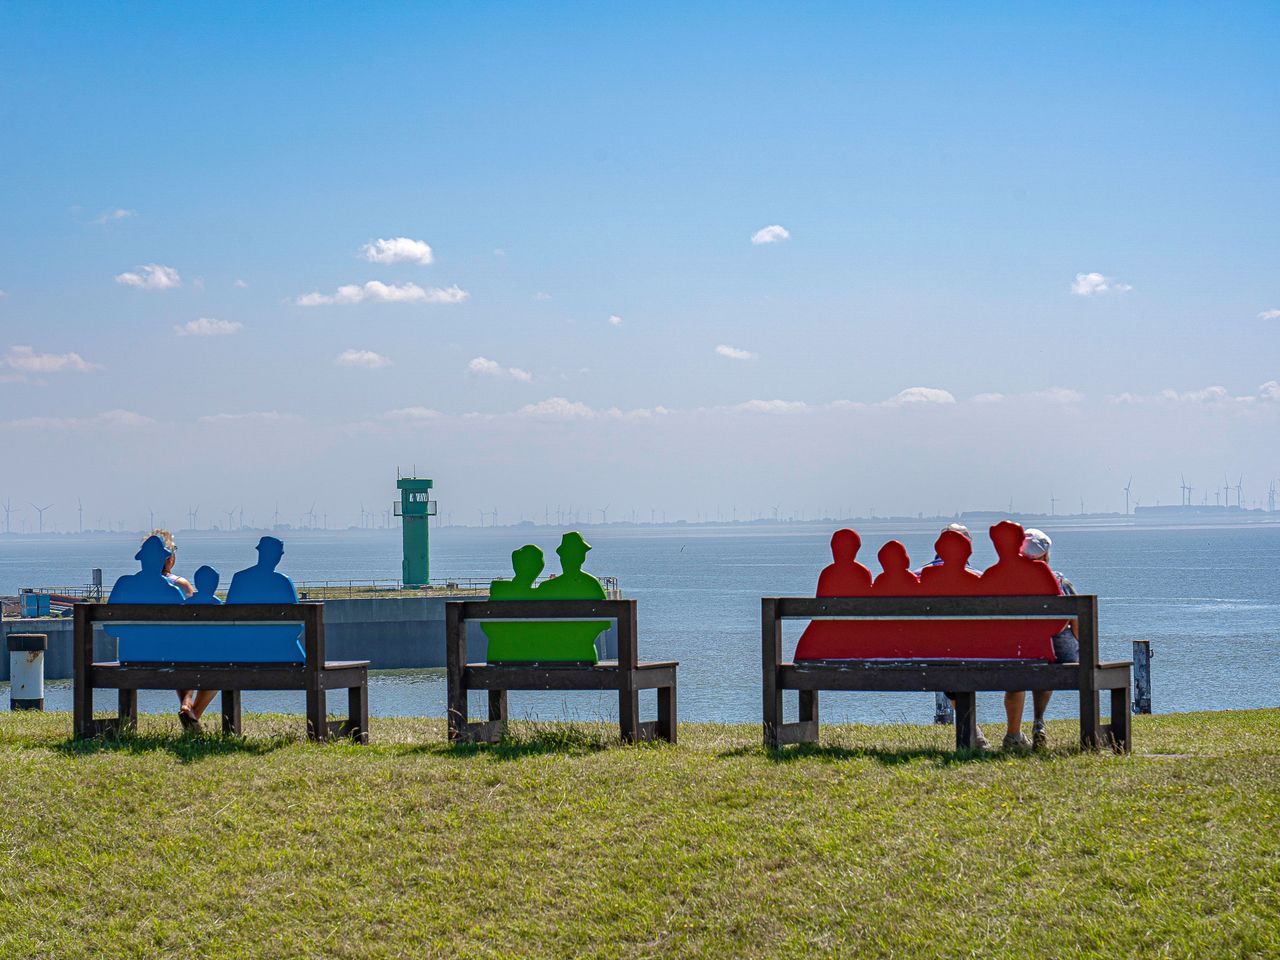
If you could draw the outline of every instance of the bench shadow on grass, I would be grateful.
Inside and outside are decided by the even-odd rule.
[[[415,746],[410,750],[458,760],[485,758],[495,761],[514,761],[526,757],[553,754],[568,756],[585,756],[624,746],[618,736],[615,728],[569,723],[542,723],[535,726],[521,724],[512,729],[499,741],[492,743],[432,743]]]
[[[166,751],[185,764],[221,756],[238,755],[261,756],[301,742],[303,738],[284,735],[249,738],[242,736],[213,733],[195,736],[151,733],[124,732],[117,735],[105,734],[86,740],[69,739],[58,744],[55,748],[65,755],[74,757],[111,753],[140,755]]]
[[[986,751],[949,749],[927,746],[907,746],[889,747],[872,745],[855,747],[851,746],[815,744],[801,744],[774,748],[764,748],[758,745],[744,746],[720,752],[719,757],[726,758],[763,754],[771,761],[779,764],[792,763],[808,760],[831,763],[862,759],[872,760],[884,766],[897,766],[926,761],[940,768],[972,763],[986,763],[1012,760],[1033,761],[1056,755],[1059,751],[1049,750],[1042,753],[1019,753],[997,750]]]

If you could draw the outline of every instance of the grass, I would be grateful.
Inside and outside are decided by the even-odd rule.
[[[739,957],[1280,957],[1280,710],[1137,718],[1133,756],[1089,755],[1063,747],[1037,756],[963,756],[948,749],[949,728],[831,726],[819,747],[762,750],[755,727],[683,725],[680,745],[621,746],[607,725],[515,724],[511,740],[494,747],[448,747],[438,719],[374,720],[371,747],[301,743],[297,717],[250,716],[247,738],[180,738],[171,718],[144,717],[139,733],[117,740],[71,743],[67,714],[0,714],[0,957]],[[1056,744],[1073,740],[1072,723],[1049,725]]]

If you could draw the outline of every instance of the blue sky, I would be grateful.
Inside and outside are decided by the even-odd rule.
[[[1118,509],[1129,473],[1150,502],[1175,499],[1179,470],[1213,484],[1224,470],[1246,474],[1255,498],[1280,471],[1280,231],[1280,85],[1275,68],[1280,13],[1274,5],[1019,5],[531,5],[1,5],[0,16],[0,440],[30,455],[0,462],[0,499],[93,500],[101,513],[133,516],[150,503],[326,501],[332,517],[357,513],[359,500],[385,499],[395,467],[417,463],[462,518],[481,506],[540,516],[544,504],[594,501],[691,517],[734,502],[757,512],[781,500],[809,513],[842,502],[881,512],[1047,504],[1048,495]],[[398,263],[366,259],[365,245],[400,238]],[[360,302],[304,304],[356,285]]]

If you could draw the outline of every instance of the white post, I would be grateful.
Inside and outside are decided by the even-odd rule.
[[[8,645],[10,660],[10,710],[44,710],[44,659],[48,644],[46,634],[15,634],[8,635]]]

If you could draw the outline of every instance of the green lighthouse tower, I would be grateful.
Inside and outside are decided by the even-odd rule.
[[[403,546],[402,581],[405,586],[426,586],[429,581],[429,517],[436,515],[437,502],[429,498],[433,483],[431,479],[412,477],[398,477],[397,486],[400,491],[400,499],[394,506],[395,515],[402,517],[402,540]]]

